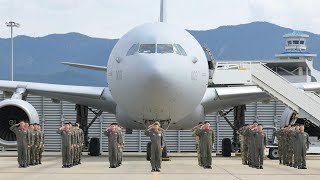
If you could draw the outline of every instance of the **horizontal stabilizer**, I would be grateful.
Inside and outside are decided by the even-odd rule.
[[[105,71],[105,72],[107,71],[107,67],[103,66],[99,66],[84,64],[74,63],[66,62],[62,62],[62,64],[67,65],[73,67],[81,68],[85,69],[89,69],[99,71]]]

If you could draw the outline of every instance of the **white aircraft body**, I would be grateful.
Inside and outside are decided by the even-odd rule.
[[[255,86],[224,87],[208,88],[209,75],[207,58],[201,46],[195,38],[188,32],[166,23],[165,2],[162,1],[160,22],[143,24],[126,33],[117,43],[110,54],[107,67],[72,63],[63,63],[71,66],[101,71],[106,73],[109,87],[92,87],[50,84],[28,82],[6,81],[0,81],[0,88],[9,99],[0,102],[0,144],[9,145],[15,144],[14,134],[10,133],[9,126],[21,119],[27,119],[32,123],[39,122],[39,116],[34,107],[25,100],[28,94],[38,95],[51,98],[55,100],[61,100],[91,107],[115,114],[117,120],[122,126],[132,129],[144,129],[149,121],[158,120],[168,129],[190,129],[199,122],[204,120],[206,115],[227,108],[258,101],[270,99],[270,96]]]

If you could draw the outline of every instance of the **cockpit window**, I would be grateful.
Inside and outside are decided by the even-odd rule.
[[[140,46],[139,53],[155,53],[156,49],[156,45],[154,44],[141,44]]]
[[[164,54],[170,53],[174,53],[173,46],[172,44],[157,44],[157,53]]]
[[[130,56],[135,54],[138,50],[139,48],[139,44],[136,44],[132,45],[132,46],[127,53],[126,56]]]
[[[180,53],[178,53],[184,56],[188,56],[187,55],[186,51],[182,48],[180,44],[174,44],[174,45],[176,48]]]
[[[176,44],[173,45],[174,51],[175,53],[179,55],[182,55]]]

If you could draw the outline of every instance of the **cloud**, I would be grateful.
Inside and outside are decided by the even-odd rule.
[[[21,34],[35,36],[43,36],[49,34],[56,33],[79,32],[90,36],[108,38],[118,38],[132,28],[140,24],[158,21],[159,17],[159,12],[160,0],[0,0],[0,37],[6,37],[10,36],[10,32],[6,29],[2,28],[5,22],[13,19],[21,24],[21,28],[15,30],[15,34]],[[185,29],[198,30],[213,29],[225,25],[234,25],[252,22],[253,21],[266,21],[286,27],[320,33],[320,16],[318,16],[318,7],[320,7],[320,1],[316,0],[229,0],[222,1],[218,0],[167,0],[168,18],[168,22]]]
[[[283,26],[295,29],[311,31],[312,32],[320,33],[320,18],[318,10],[320,6],[320,1],[316,0],[303,0],[305,1],[297,0],[270,0],[266,1],[258,0],[249,0],[250,20],[253,21],[261,20],[271,22]]]

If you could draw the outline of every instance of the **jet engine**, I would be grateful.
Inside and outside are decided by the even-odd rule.
[[[26,101],[18,99],[7,99],[0,102],[0,145],[7,146],[15,146],[16,144],[16,137],[14,133],[9,129],[12,125],[19,123],[21,120],[25,120],[25,121],[30,123],[31,124],[35,123],[39,123],[39,118],[38,114],[36,110],[31,104]]]
[[[283,127],[287,125],[296,123],[300,124],[304,124],[305,128],[305,131],[311,136],[320,136],[320,128],[311,121],[306,118],[302,117],[296,117],[297,114],[291,109],[290,108],[286,108],[282,114],[281,119],[281,127]]]

